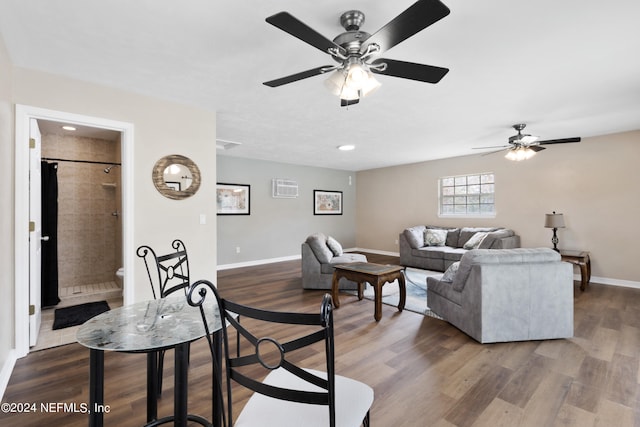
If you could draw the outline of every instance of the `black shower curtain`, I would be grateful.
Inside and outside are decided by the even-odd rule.
[[[48,236],[50,239],[42,241],[41,261],[41,303],[42,307],[54,306],[60,302],[58,291],[58,264],[57,241],[58,215],[58,189],[57,172],[58,164],[41,161],[41,168],[42,194],[41,200],[42,214],[42,236]]]

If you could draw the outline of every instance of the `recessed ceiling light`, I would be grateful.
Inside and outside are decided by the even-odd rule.
[[[75,127],[67,125],[61,127],[64,128],[62,129],[69,131],[75,131],[76,129]]]
[[[339,150],[344,151],[350,151],[355,149],[355,146],[350,144],[346,145],[341,145],[337,147]]]

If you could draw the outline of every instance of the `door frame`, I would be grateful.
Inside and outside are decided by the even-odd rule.
[[[29,353],[29,196],[29,123],[32,118],[107,129],[121,132],[122,211],[124,284],[123,289],[123,304],[126,305],[134,301],[134,287],[125,285],[132,282],[134,253],[133,248],[133,205],[134,125],[130,123],[24,105],[16,104],[15,109],[15,256],[15,281],[14,285],[15,307],[15,333],[14,337],[16,357],[21,358]]]

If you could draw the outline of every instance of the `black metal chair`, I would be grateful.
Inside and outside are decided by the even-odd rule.
[[[189,265],[187,252],[184,244],[181,240],[177,239],[170,244],[175,251],[164,255],[158,256],[152,248],[145,245],[138,247],[137,251],[137,255],[144,260],[145,265],[152,290],[154,299],[164,298],[173,293],[182,290],[186,298],[190,286]],[[165,350],[162,350],[157,353],[158,359],[158,383],[157,396],[159,397],[162,392],[162,387],[163,369]]]
[[[232,381],[254,391],[234,423],[239,427],[258,426],[292,426],[353,427],[370,425],[370,410],[374,396],[373,389],[367,385],[349,378],[335,375],[334,361],[333,305],[329,293],[324,296],[318,313],[293,313],[269,311],[242,305],[221,298],[214,285],[206,280],[194,282],[187,299],[190,305],[200,307],[214,365],[218,366],[222,362],[216,359],[215,343],[207,327],[207,316],[216,316],[218,312],[208,312],[202,308],[205,299],[215,296],[221,317],[231,326],[237,330],[242,338],[241,354],[236,357],[231,355],[227,328],[222,329],[226,379],[226,393],[222,393],[222,382],[214,377],[213,406],[225,406],[223,394],[227,394],[226,411],[222,410],[224,426],[233,427]],[[322,360],[322,370],[306,369],[299,363],[305,360]],[[243,317],[242,325],[235,319],[239,315]],[[321,342],[325,345],[318,347],[313,345]]]

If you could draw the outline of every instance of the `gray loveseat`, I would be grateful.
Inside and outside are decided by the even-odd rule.
[[[331,289],[334,269],[334,265],[356,262],[367,262],[366,256],[362,254],[349,253],[345,253],[340,243],[330,236],[328,237],[321,233],[315,233],[307,238],[301,247],[302,265],[302,284],[304,289]],[[357,289],[357,284],[342,277],[339,284],[339,289]]]
[[[427,277],[427,300],[429,308],[444,319],[481,343],[567,338],[573,336],[573,301],[574,293],[572,265],[561,261],[560,253],[548,248],[520,248],[518,249],[496,250],[479,249],[466,252],[460,261],[445,272],[441,279],[434,277]]]
[[[473,227],[449,228],[427,225],[418,225],[404,230],[399,236],[399,244],[400,264],[407,267],[413,267],[427,270],[444,271],[453,263],[460,260],[464,253],[471,249],[507,249],[520,247],[520,238],[513,230],[502,228],[483,228]]]

